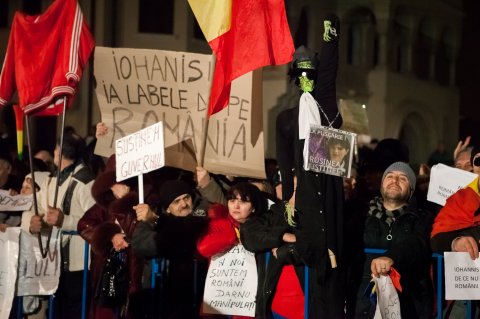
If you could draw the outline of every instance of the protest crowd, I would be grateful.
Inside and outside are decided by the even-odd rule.
[[[335,90],[338,62],[339,21],[335,15],[328,15],[325,20],[320,54],[302,46],[289,52],[289,79],[299,90],[299,102],[278,114],[276,121],[276,159],[264,159],[265,178],[250,176],[237,167],[238,175],[218,174],[198,163],[192,171],[172,164],[148,148],[162,136],[158,125],[117,143],[117,149],[108,156],[96,155],[94,147],[115,130],[109,121],[96,123],[95,136],[80,136],[73,127],[62,128],[54,151],[29,148],[24,157],[19,156],[13,135],[3,134],[0,140],[0,230],[2,262],[0,269],[0,318],[81,318],[83,312],[86,318],[307,318],[435,318],[441,310],[443,318],[465,318],[467,311],[464,301],[443,299],[442,305],[436,305],[436,286],[441,285],[434,273],[432,253],[461,252],[471,261],[479,258],[480,164],[480,145],[470,145],[470,137],[459,143],[451,156],[433,156],[417,167],[409,164],[410,151],[399,139],[387,138],[355,148],[355,133],[343,131]],[[81,33],[79,63],[84,66],[93,47],[93,40]],[[27,115],[40,111],[42,106],[23,94],[21,85],[18,90]],[[132,156],[143,149],[150,150],[148,162],[122,162],[125,155]],[[10,99],[13,89],[6,89],[0,81],[0,102]],[[476,281],[459,280],[455,286],[478,288],[478,276]],[[475,266],[456,266],[458,272],[479,272]],[[10,72],[7,61],[0,80],[7,80]],[[81,77],[81,70],[69,75],[69,82]],[[454,176],[463,176],[462,182],[448,184]],[[155,169],[142,172],[147,166]]]

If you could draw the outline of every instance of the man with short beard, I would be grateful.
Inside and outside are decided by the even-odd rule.
[[[360,317],[374,317],[368,297],[363,296],[365,288],[372,275],[377,277],[389,275],[392,267],[400,273],[401,277],[400,283],[403,289],[399,295],[402,318],[428,318],[432,312],[432,288],[429,276],[430,252],[428,241],[432,217],[423,212],[418,211],[409,204],[416,185],[416,177],[409,165],[403,162],[395,162],[384,171],[380,189],[382,195],[371,200],[363,234],[365,247],[371,248],[386,249],[382,255],[367,255],[364,265],[363,279],[357,295],[356,315]]]

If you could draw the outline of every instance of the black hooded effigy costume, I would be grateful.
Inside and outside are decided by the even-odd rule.
[[[282,179],[282,196],[285,201],[295,195],[296,245],[299,255],[310,269],[309,292],[309,318],[339,318],[344,314],[344,282],[342,258],[343,232],[343,178],[304,170],[304,151],[305,136],[301,132],[305,123],[299,122],[299,115],[303,122],[302,105],[280,112],[277,118],[276,127],[277,159],[279,163]],[[336,79],[338,64],[339,19],[331,14],[324,21],[324,32],[322,36],[322,45],[319,57],[303,46],[296,50],[289,75],[305,93],[313,88],[312,95],[316,100],[322,126],[338,128],[342,125],[342,119],[338,109],[336,95]],[[294,191],[294,175],[297,175],[297,187]],[[305,80],[310,83],[305,90]]]

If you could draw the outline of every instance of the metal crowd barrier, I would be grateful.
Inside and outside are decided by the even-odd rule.
[[[443,316],[443,299],[444,294],[443,287],[443,254],[433,253],[432,256],[436,262],[436,318],[441,319]],[[82,287],[82,307],[81,318],[86,319],[87,315],[88,282],[89,244],[85,240],[84,257],[83,284]],[[167,266],[165,260],[159,259],[160,260],[152,259],[152,269],[151,284],[152,288],[155,288],[157,275],[158,274],[163,272]],[[304,300],[304,318],[308,318],[309,283],[309,268],[305,266],[304,285]],[[49,306],[48,319],[55,319],[54,312],[55,295],[51,295],[49,298]],[[22,297],[17,297],[17,319],[23,318],[23,306]],[[382,254],[387,250],[383,249],[365,248],[363,252],[370,254]],[[472,319],[472,312],[471,301],[467,301],[467,319]],[[63,234],[70,235],[78,235],[78,232],[74,231],[62,231]],[[266,265],[268,265],[270,253],[267,253],[266,258]],[[198,293],[196,285],[193,287],[195,295]],[[195,277],[196,275],[196,267],[194,267]]]
[[[443,301],[444,297],[443,284],[443,254],[436,253],[432,253],[432,258],[436,259],[435,260],[436,274],[436,281],[434,282],[436,292],[436,318],[441,319],[443,316]],[[304,318],[308,318],[308,314],[309,286],[309,267],[305,267],[304,280]],[[155,287],[155,278],[158,271],[164,267],[163,260],[152,260],[152,287]],[[381,254],[386,251],[385,249],[365,248],[363,252],[370,254]],[[467,315],[466,319],[471,319],[472,317],[471,301],[467,301]],[[267,252],[266,257],[266,266],[268,264],[271,254]],[[280,316],[276,315],[275,318],[281,318]],[[196,292],[196,288],[194,287],[194,292]],[[163,265],[163,266],[159,267],[159,265]],[[196,269],[194,267],[194,272]]]

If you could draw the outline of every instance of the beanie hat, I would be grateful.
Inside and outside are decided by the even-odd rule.
[[[416,178],[415,174],[411,168],[407,163],[403,162],[396,162],[388,166],[383,175],[382,180],[382,184],[387,173],[394,171],[398,171],[403,173],[406,175],[409,182],[412,192],[412,194],[415,189],[416,183]]]
[[[186,182],[179,180],[171,180],[165,182],[162,186],[159,193],[159,197],[161,206],[166,210],[170,204],[178,197],[184,194],[188,194],[193,196],[193,190]]]

